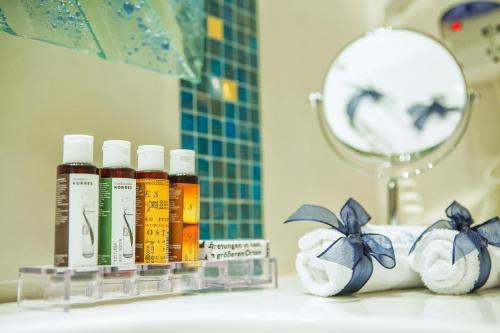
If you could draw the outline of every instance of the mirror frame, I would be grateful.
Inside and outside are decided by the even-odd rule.
[[[445,140],[438,144],[421,151],[390,156],[373,153],[368,153],[355,148],[336,137],[328,125],[326,117],[326,111],[323,104],[323,92],[319,93],[311,93],[309,97],[311,103],[317,114],[321,129],[329,144],[340,157],[349,164],[357,167],[362,171],[371,175],[375,175],[379,178],[407,178],[418,175],[431,169],[447,157],[456,147],[460,142],[468,125],[472,109],[472,104],[474,100],[474,94],[469,88],[462,66],[453,53],[440,41],[434,37],[427,34],[411,29],[385,27],[371,30],[366,33],[355,38],[341,48],[329,65],[326,74],[324,75],[322,88],[324,88],[329,70],[337,59],[339,55],[353,43],[361,38],[375,34],[381,34],[390,33],[394,31],[409,31],[423,35],[433,40],[444,48],[458,64],[465,87],[466,94],[463,115],[454,132]]]

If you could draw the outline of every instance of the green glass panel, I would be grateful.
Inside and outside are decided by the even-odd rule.
[[[0,30],[17,35],[44,41],[96,55],[109,60],[118,61],[162,73],[174,75],[192,82],[198,82],[201,76],[204,36],[203,18],[204,20],[203,0],[138,0],[134,1],[114,0],[0,0]]]

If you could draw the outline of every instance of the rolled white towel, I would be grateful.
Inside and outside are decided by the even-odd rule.
[[[334,242],[345,235],[334,229],[317,229],[303,236],[299,241],[299,250],[296,260],[296,269],[303,284],[311,294],[319,296],[330,296],[338,294],[348,283],[352,276],[353,271],[342,265],[317,257]],[[373,273],[367,282],[357,293],[415,287],[423,286],[419,276],[409,266],[407,254],[411,246],[423,229],[419,227],[401,226],[368,226],[362,227],[363,233],[375,233],[385,235],[391,240],[394,250],[396,261],[395,267],[391,269],[384,268],[378,261],[372,258],[373,266]]]
[[[409,258],[412,268],[419,273],[424,283],[428,288],[436,293],[443,294],[463,294],[471,292],[479,275],[480,267],[478,251],[472,251],[464,257],[453,264],[453,247],[455,238],[459,232],[457,230],[443,229],[435,229],[428,232],[419,240]],[[486,249],[489,253],[491,260],[491,270],[488,279],[481,289],[491,288],[500,285],[500,248],[493,246],[488,246]]]

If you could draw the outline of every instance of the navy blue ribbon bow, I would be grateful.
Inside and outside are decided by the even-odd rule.
[[[374,102],[378,102],[384,97],[383,94],[377,91],[373,88],[361,88],[356,93],[350,100],[347,105],[346,110],[349,120],[351,126],[354,126],[354,117],[359,105],[362,101],[366,99],[370,99],[374,101]]]
[[[353,271],[351,279],[348,283],[338,294],[341,295],[350,294],[359,290],[364,286],[371,276],[373,271],[373,265],[371,257],[375,258],[382,266],[388,269],[394,268],[396,264],[393,246],[391,240],[384,235],[371,233],[363,233],[360,228],[369,222],[371,218],[361,205],[355,200],[350,198],[342,208],[340,212],[341,220],[338,219],[333,212],[323,207],[312,205],[303,205],[283,223],[302,221],[311,221],[323,223],[340,232],[346,237],[340,237],[317,257],[345,266]]]
[[[444,119],[450,111],[460,111],[460,108],[454,107],[447,107],[443,105],[440,98],[435,98],[430,105],[426,105],[418,104],[413,106],[408,109],[408,113],[414,118],[414,125],[419,131],[423,129],[430,116],[434,114]]]
[[[453,243],[452,264],[453,264],[475,250],[478,251],[480,270],[478,279],[475,282],[473,290],[481,288],[488,280],[491,269],[491,259],[487,248],[488,244],[495,246],[500,246],[500,219],[497,217],[492,218],[482,224],[471,227],[473,220],[469,211],[457,202],[455,201],[450,204],[446,210],[446,215],[451,220],[440,220],[428,227],[416,240],[412,246],[409,253],[413,252],[417,244],[425,234],[435,229],[441,229],[456,230],[460,232],[455,236]]]

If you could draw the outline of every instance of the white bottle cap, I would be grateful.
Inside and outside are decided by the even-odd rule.
[[[64,135],[63,156],[63,163],[86,163],[93,164],[93,143],[94,139],[93,136],[87,135]]]
[[[180,174],[195,175],[195,152],[192,150],[180,149],[170,150],[170,174],[173,175]]]
[[[164,147],[160,145],[140,145],[137,150],[138,158],[138,171],[151,170],[149,171],[158,170],[164,170]]]
[[[123,167],[130,168],[131,162],[131,156],[130,152],[131,148],[131,144],[129,141],[119,140],[108,140],[103,142],[103,147],[102,145],[103,153],[103,167]]]

